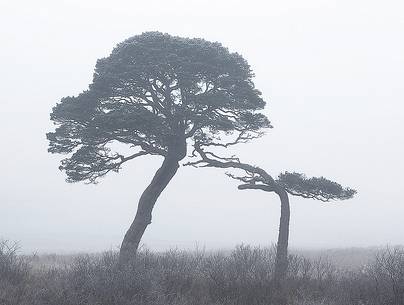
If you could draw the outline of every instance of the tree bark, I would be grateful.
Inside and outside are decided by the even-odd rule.
[[[287,193],[284,189],[280,189],[276,191],[280,199],[281,203],[281,212],[279,228],[279,233],[278,237],[276,257],[275,268],[275,281],[280,282],[285,278],[287,272],[288,264],[288,247],[289,231],[290,211],[289,198]]]
[[[275,263],[275,269],[274,276],[275,282],[281,282],[286,275],[287,270],[288,266],[288,246],[289,232],[290,210],[289,199],[288,194],[285,189],[277,185],[269,186],[270,185],[252,184],[243,184],[238,186],[239,189],[258,189],[269,192],[275,192],[279,196],[281,203],[281,211],[277,247]]]
[[[182,145],[174,148],[175,153],[169,152],[165,158],[160,168],[158,169],[151,182],[142,194],[139,200],[137,212],[134,220],[125,235],[120,249],[119,260],[119,265],[125,265],[133,258],[134,258],[139,246],[140,241],[147,227],[151,223],[152,217],[152,211],[157,199],[176,173],[179,167],[179,161],[185,156],[185,152],[180,152],[179,149],[185,147]]]
[[[288,305],[287,297],[285,281],[287,272],[288,264],[288,248],[289,230],[290,210],[288,194],[283,188],[280,188],[275,190],[279,197],[281,202],[281,212],[279,228],[279,232],[277,246],[276,256],[275,260],[274,283],[275,291],[274,300],[274,304],[281,305]]]

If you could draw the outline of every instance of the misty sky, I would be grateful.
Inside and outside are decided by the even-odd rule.
[[[304,172],[309,176],[322,175],[358,190],[358,195],[353,200],[325,203],[291,197],[291,247],[321,248],[404,244],[404,161],[403,121],[404,117],[404,4],[400,1],[371,1],[359,0],[341,1],[299,0],[289,1],[77,1],[39,1],[0,1],[0,68],[1,108],[0,238],[19,242],[24,252],[71,252],[116,249],[134,217],[138,199],[162,161],[161,157],[145,157],[126,164],[119,174],[111,173],[97,185],[67,184],[63,173],[58,170],[60,156],[47,153],[46,133],[54,128],[49,119],[51,108],[65,96],[78,94],[88,88],[97,58],[108,56],[116,44],[131,36],[154,30],[186,37],[198,37],[220,42],[231,50],[241,53],[251,65],[256,75],[255,84],[267,102],[266,112],[275,127],[262,138],[232,151],[244,161],[261,166],[275,176],[284,170]],[[154,211],[152,225],[148,227],[143,242],[152,249],[205,247],[211,249],[232,247],[236,244],[270,245],[276,241],[279,216],[279,200],[275,195],[257,191],[237,191],[237,184],[217,169],[197,169],[185,167],[180,170],[158,201]]]

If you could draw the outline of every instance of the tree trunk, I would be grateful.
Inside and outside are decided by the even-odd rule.
[[[176,173],[179,167],[179,161],[181,158],[170,156],[166,156],[161,166],[157,171],[152,180],[141,196],[139,201],[136,215],[134,220],[125,235],[120,250],[119,259],[119,263],[123,265],[127,264],[135,255],[139,246],[140,241],[144,233],[147,226],[151,223],[152,217],[152,210],[159,196],[171,180]]]
[[[287,272],[288,264],[288,249],[289,229],[290,211],[289,200],[287,192],[283,188],[275,191],[280,198],[281,204],[281,212],[279,230],[275,263],[274,282],[276,290],[275,300],[275,304],[282,305],[287,305],[287,297],[285,284],[285,280]]]
[[[276,257],[275,272],[275,279],[280,281],[285,278],[288,266],[288,248],[289,230],[290,210],[288,194],[284,189],[281,189],[276,191],[281,201],[281,212],[279,228],[279,233],[278,237]]]

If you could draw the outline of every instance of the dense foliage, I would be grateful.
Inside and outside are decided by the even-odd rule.
[[[330,180],[323,177],[312,177],[308,178],[303,174],[294,172],[292,173],[288,172],[284,172],[278,176],[277,183],[281,186],[290,194],[296,196],[300,196],[306,198],[311,198],[323,201],[335,200],[336,199],[343,200],[352,198],[356,194],[356,190],[352,189],[348,187],[344,188],[338,183]]]
[[[196,39],[182,38],[156,32],[147,32],[128,39],[117,45],[110,55],[97,61],[92,83],[87,90],[77,96],[64,97],[52,110],[51,119],[57,126],[55,131],[47,134],[50,143],[49,152],[54,153],[70,154],[62,162],[60,169],[66,172],[68,182],[83,181],[93,182],[111,171],[118,171],[125,162],[144,155],[160,155],[166,157],[170,155],[178,161],[186,156],[186,142],[195,136],[202,133],[212,139],[219,138],[222,133],[227,134],[253,132],[269,126],[267,118],[256,111],[262,109],[265,105],[260,93],[254,86],[252,81],[253,75],[251,68],[241,55],[231,52],[219,43]]]

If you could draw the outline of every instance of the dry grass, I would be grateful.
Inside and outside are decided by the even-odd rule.
[[[17,255],[15,247],[3,241],[0,245],[0,305],[167,305],[245,305],[276,304],[274,297],[278,294],[272,282],[272,274],[274,263],[274,253],[272,249],[253,248],[246,246],[239,246],[230,253],[217,253],[170,251],[163,253],[155,253],[145,250],[140,253],[133,264],[124,269],[117,267],[117,253],[107,252],[101,255],[81,255],[73,257],[66,256],[26,257]],[[404,250],[399,248],[380,250],[371,262],[361,268],[350,269],[340,268],[321,256],[309,258],[298,255],[291,255],[286,287],[289,304],[314,305],[404,305]]]

